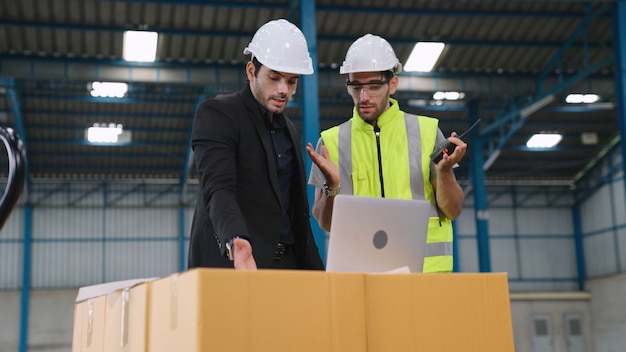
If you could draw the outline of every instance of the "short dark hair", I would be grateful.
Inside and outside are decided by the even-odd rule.
[[[254,66],[255,70],[254,75],[256,77],[258,77],[258,74],[262,66],[262,63],[259,62],[253,54],[249,62],[252,62]],[[246,82],[250,82],[249,81],[246,74],[245,76],[244,74]]]
[[[394,72],[391,70],[387,70],[382,72],[384,79],[385,80],[389,80],[394,77]]]

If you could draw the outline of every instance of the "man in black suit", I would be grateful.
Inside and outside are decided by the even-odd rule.
[[[310,226],[309,204],[307,198],[302,149],[299,132],[283,112],[295,91],[300,75],[314,73],[305,37],[297,27],[284,19],[269,21],[258,29],[243,53],[252,55],[245,67],[248,84],[239,92],[206,100],[199,106],[194,119],[191,144],[194,152],[200,188],[191,231],[188,267],[234,267],[238,269],[272,268],[287,269],[324,269]]]

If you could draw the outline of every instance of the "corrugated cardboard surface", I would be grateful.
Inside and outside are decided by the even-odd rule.
[[[195,269],[131,287],[126,314],[122,308],[124,289],[76,303],[73,345],[73,351],[242,351],[339,351],[343,352],[418,351],[508,352],[514,349],[507,278],[506,274],[375,274],[272,270],[240,271],[229,269]]]
[[[148,309],[150,282],[146,282],[133,287],[129,287],[109,293],[106,302],[106,316],[104,350],[107,352],[123,352],[130,351],[139,352],[148,351],[148,320],[149,314]]]
[[[371,274],[365,277],[367,335],[367,347],[368,352],[391,351],[450,351],[477,352],[494,351],[501,352],[514,351],[514,347],[508,290],[507,274],[449,274],[377,275]]]
[[[106,316],[106,296],[99,296],[101,297],[90,298],[75,305],[72,352],[95,352],[104,351],[105,322]]]
[[[330,274],[325,272],[264,270],[253,272],[213,269],[197,269],[154,281],[151,294],[150,341],[151,351],[330,351],[366,351],[365,326],[364,283],[362,274]]]

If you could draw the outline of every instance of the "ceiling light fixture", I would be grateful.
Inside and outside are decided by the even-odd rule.
[[[417,42],[415,45],[404,66],[404,71],[411,72],[428,72],[432,71],[436,63],[439,59],[445,47],[445,44],[441,42]]]
[[[101,97],[122,98],[125,96],[128,90],[128,84],[121,82],[98,82],[96,81],[91,83],[91,90],[90,94],[94,97]]]
[[[86,137],[89,143],[96,144],[113,144],[126,143],[130,142],[131,134],[130,136],[130,131],[123,130],[123,126],[121,124],[109,123],[110,124],[102,123],[94,123],[93,126],[86,129]]]
[[[562,135],[557,133],[539,133],[534,135],[527,141],[526,146],[529,148],[552,148],[556,146],[562,139]]]
[[[569,94],[565,99],[566,103],[575,104],[589,104],[598,102],[600,100],[600,96],[596,94]]]
[[[158,38],[158,32],[142,31],[125,31],[124,35],[123,52],[124,60],[128,61],[149,62],[154,62],[156,58],[156,54]]]
[[[445,91],[438,91],[433,94],[433,99],[438,100],[460,100],[464,98],[464,93],[460,92],[452,91],[443,92]]]

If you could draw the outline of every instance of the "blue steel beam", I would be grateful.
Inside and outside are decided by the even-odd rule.
[[[28,329],[29,313],[31,282],[31,265],[32,243],[32,206],[28,203],[24,205],[24,229],[23,252],[22,278],[20,320],[20,333],[19,352],[28,352]]]
[[[301,0],[299,10],[301,22],[301,28],[307,40],[308,48],[313,62],[313,66],[315,70],[312,75],[302,75],[302,93],[303,147],[309,142],[315,144],[320,135],[319,114],[320,116],[319,103],[318,71],[316,25],[316,9],[314,0]],[[326,234],[319,226],[316,220],[311,216],[310,221],[315,241],[318,247],[319,253],[324,263],[326,263]],[[311,168],[311,161],[307,152],[303,149],[305,169],[305,176],[307,179]],[[309,204],[309,209],[311,209],[315,198],[315,187],[308,187],[307,189]]]
[[[487,195],[485,181],[485,174],[483,169],[484,161],[483,151],[484,147],[485,137],[480,135],[479,131],[475,129],[471,131],[472,148],[470,148],[470,169],[474,202],[474,206],[479,267],[480,272],[491,272],[488,220],[488,208]],[[479,120],[479,111],[478,100],[475,99],[470,102],[468,110],[470,122],[470,125]]]
[[[615,83],[618,111],[619,133],[622,139],[620,151],[621,155],[622,171],[626,162],[626,145],[625,141],[626,133],[626,46],[626,0],[620,0],[613,5],[613,26],[615,65]],[[623,177],[624,189],[626,192],[626,177]]]
[[[21,300],[20,309],[20,329],[19,352],[27,352],[28,348],[28,328],[31,284],[31,264],[32,242],[32,210],[27,201],[24,210],[24,237],[23,242]],[[28,197],[31,179],[28,160],[29,158],[28,147],[21,110],[21,106],[18,92],[12,79],[4,79],[2,83],[6,83],[6,93],[13,116],[15,125],[15,129],[23,144],[23,151],[25,156],[25,183],[23,192]]]

